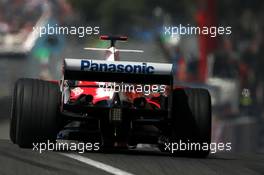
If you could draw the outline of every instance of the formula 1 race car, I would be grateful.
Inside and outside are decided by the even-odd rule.
[[[211,144],[211,100],[209,92],[204,89],[200,89],[185,87],[174,87],[172,68],[172,64],[143,62],[135,62],[119,61],[119,52],[143,52],[139,50],[127,50],[114,48],[117,40],[125,41],[128,37],[120,37],[100,36],[104,40],[110,40],[111,43],[109,48],[85,48],[89,50],[94,50],[105,51],[107,56],[106,60],[78,59],[66,58],[64,59],[62,80],[58,81],[47,81],[35,79],[20,79],[16,82],[14,90],[12,108],[10,132],[10,137],[13,143],[18,144],[21,148],[32,147],[33,142],[44,142],[48,140],[56,142],[59,139],[74,140],[86,142],[99,142],[101,151],[117,148],[134,148],[140,143],[156,145],[162,151],[184,156],[205,157],[209,154],[210,149],[180,149],[173,148],[173,152],[167,147],[173,143],[180,143]]]

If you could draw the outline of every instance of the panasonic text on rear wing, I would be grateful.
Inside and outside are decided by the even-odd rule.
[[[66,58],[64,61],[64,78],[67,79],[81,80],[94,81],[113,81],[120,82],[143,83],[153,83],[170,84],[172,76],[172,64],[159,63],[141,62],[116,61],[95,60],[87,59],[76,59]]]

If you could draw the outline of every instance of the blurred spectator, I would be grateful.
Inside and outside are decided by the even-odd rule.
[[[264,112],[263,108],[264,104],[264,40],[262,39],[257,57],[256,70],[256,82],[257,80],[256,96],[259,110],[260,109],[262,109],[262,116],[264,119]]]
[[[218,12],[219,21],[223,24],[232,26],[232,40],[228,41],[231,43],[222,42],[221,46],[217,52],[220,52],[222,46],[224,48],[229,45],[232,45],[232,49],[235,54],[236,59],[239,63],[239,76],[241,89],[240,90],[242,93],[243,89],[248,89],[250,93],[250,103],[250,109],[247,110],[255,113],[250,115],[259,115],[260,103],[261,101],[263,105],[264,96],[263,95],[263,70],[264,62],[262,57],[263,53],[263,38],[261,37],[263,34],[263,18],[264,14],[262,8],[263,10],[264,5],[263,1],[258,0],[248,1],[250,0],[240,1],[236,0],[234,1],[224,1],[218,2],[219,11]],[[228,63],[220,58],[216,58],[216,61],[219,62],[215,70],[221,74],[226,74],[225,69],[229,67],[231,71],[232,69]],[[228,59],[233,54],[221,55],[224,59]],[[245,102],[244,97],[241,97],[241,105],[243,106],[242,102]],[[248,109],[248,102],[246,107]]]
[[[237,77],[238,70],[237,67],[237,56],[234,50],[232,41],[228,38],[222,38],[221,41],[219,49],[216,51],[215,55],[215,59],[213,73],[214,76],[222,78],[229,78],[233,79]]]

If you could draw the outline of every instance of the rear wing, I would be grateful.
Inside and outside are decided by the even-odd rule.
[[[77,59],[66,58],[64,61],[64,80],[78,80],[87,81],[110,82],[123,82],[127,83],[148,84],[161,84],[172,85],[173,81],[172,70],[172,64],[159,63],[143,62],[114,61],[97,60],[83,59]]]

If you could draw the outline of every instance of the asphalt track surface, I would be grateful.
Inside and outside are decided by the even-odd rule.
[[[211,154],[207,159],[176,157],[160,152],[152,148],[141,148],[134,150],[123,150],[104,153],[96,152],[88,152],[80,154],[77,152],[69,152],[47,151],[40,153],[31,149],[22,149],[12,143],[9,139],[9,122],[11,98],[10,97],[0,98],[1,111],[0,114],[0,174],[7,175],[24,175],[33,174],[44,175],[73,174],[82,175],[93,174],[97,175],[106,174],[119,174],[128,175],[135,174],[144,175],[148,174],[152,175],[167,174],[171,174],[190,175],[194,174],[209,175],[225,175],[229,174],[236,175],[260,175],[264,174],[264,154],[262,153],[255,154],[249,153],[239,154],[227,153]]]
[[[235,175],[260,175],[264,174],[264,153],[255,154],[251,153],[242,153],[238,154],[230,153],[223,153],[211,154],[207,159],[201,159],[178,157],[173,157],[167,154],[162,153],[152,148],[143,148],[135,150],[124,151],[116,151],[108,153],[90,152],[79,154],[76,152],[56,152],[48,151],[40,154],[40,153],[31,149],[22,149],[12,143],[9,139],[9,121],[11,101],[10,95],[15,79],[22,77],[35,77],[38,68],[33,61],[23,60],[0,59],[0,111],[0,175],[10,175],[14,174],[21,175],[35,174],[39,175],[78,174],[76,175],[89,174],[94,175],[101,174],[135,174],[144,175],[149,174],[153,175],[157,174],[168,174],[191,175],[196,174],[207,175],[226,175],[230,174]]]

